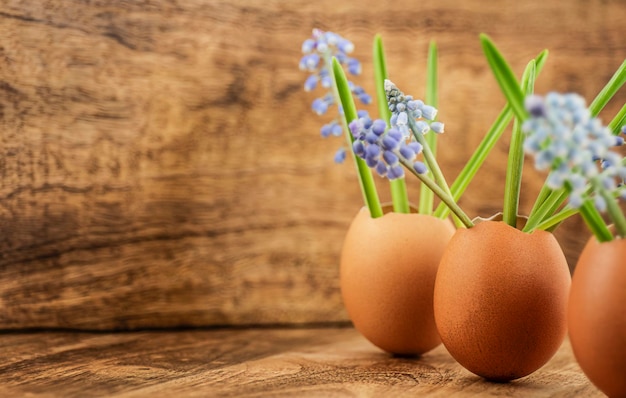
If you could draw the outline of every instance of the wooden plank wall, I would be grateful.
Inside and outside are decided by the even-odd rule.
[[[487,2],[476,0],[315,1],[243,0],[131,0],[118,2],[67,0],[6,0],[0,6],[0,329],[41,328],[120,329],[184,326],[346,322],[338,290],[338,256],[345,230],[362,203],[351,165],[335,166],[331,158],[342,140],[320,139],[318,128],[330,119],[316,116],[309,110],[313,95],[301,91],[306,74],[297,69],[301,43],[315,27],[335,31],[353,40],[365,74],[358,82],[372,92],[371,39],[376,32],[383,33],[391,76],[400,87],[417,95],[424,91],[425,56],[429,40],[437,40],[440,51],[440,114],[447,131],[440,141],[440,160],[450,180],[455,176],[505,102],[483,60],[477,34],[487,31],[499,45],[518,73],[544,47],[552,51],[536,91],[577,91],[591,100],[625,58],[624,23],[626,3],[619,0],[543,0]],[[461,202],[471,215],[490,215],[500,209],[508,138],[504,138]],[[578,219],[570,221],[557,233],[571,263],[588,234]],[[522,209],[529,210],[541,177],[529,168],[523,186]],[[606,111],[612,116],[626,98],[622,92]],[[416,202],[417,184],[411,180],[410,193]]]

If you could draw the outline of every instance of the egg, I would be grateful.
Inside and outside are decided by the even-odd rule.
[[[454,232],[452,223],[428,215],[388,213],[381,217],[373,219],[365,207],[356,216],[347,232],[342,249],[340,267],[340,285],[344,305],[356,329],[367,339],[382,350],[399,355],[420,355],[438,346],[441,342],[435,324],[433,310],[433,291],[438,264],[447,244]]]
[[[593,236],[584,247],[574,271],[568,313],[569,335],[574,354],[583,371],[594,385],[611,397],[626,397],[626,239],[616,239],[609,242],[599,243]]]
[[[486,379],[497,381],[508,381],[528,375],[546,363],[558,349],[566,334],[566,316],[568,296],[571,279],[565,257],[558,243],[551,233],[540,231],[525,233],[499,221],[484,221],[471,228],[458,230],[449,243],[439,266],[434,291],[434,310],[436,325],[444,345],[451,355],[466,369]]]

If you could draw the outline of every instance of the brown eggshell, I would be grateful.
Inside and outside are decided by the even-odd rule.
[[[436,323],[444,345],[455,359],[468,370],[487,379],[498,381],[508,381],[528,375],[546,363],[555,353],[565,337],[567,303],[570,284],[570,275],[563,252],[552,234],[542,231],[524,233],[502,222],[485,221],[469,229],[458,230],[449,243],[441,261],[436,281],[434,295],[434,308]]]
[[[353,221],[347,233],[342,250],[340,272],[341,291],[345,306],[356,329],[372,343],[387,352],[402,355],[417,355],[425,353],[440,344],[433,316],[433,290],[438,264],[447,243],[455,231],[451,223],[428,215],[388,213],[381,217],[372,220],[367,209],[362,209]]]
[[[574,272],[568,311],[568,319],[570,339],[575,356],[582,369],[592,383],[610,397],[626,397],[626,239],[616,239],[610,242],[600,243],[593,236],[583,250]]]

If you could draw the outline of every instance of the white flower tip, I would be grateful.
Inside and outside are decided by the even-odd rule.
[[[395,86],[395,85],[391,80],[387,79],[385,79],[384,82],[384,87],[385,91],[389,91],[393,89]]]

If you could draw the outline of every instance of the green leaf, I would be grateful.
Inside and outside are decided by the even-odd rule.
[[[453,183],[450,188],[451,193],[455,201],[458,201],[469,185],[477,172],[482,165],[493,148],[510,122],[513,116],[510,106],[507,104],[494,122],[485,136]],[[445,204],[440,203],[434,213],[434,217],[445,218],[449,214],[450,210]]]
[[[530,214],[527,222],[523,230],[525,232],[530,232],[535,229],[537,225],[547,218],[551,217],[567,198],[569,194],[567,189],[562,188],[560,189],[550,191],[547,197],[539,207],[535,211]]]
[[[389,122],[391,115],[388,107],[386,95],[384,87],[384,80],[388,78],[388,74],[386,64],[383,45],[381,36],[377,34],[374,39],[373,50],[373,56],[377,101],[379,112],[379,116],[385,121]]]
[[[510,67],[496,46],[486,34],[481,34],[480,38],[484,53],[497,81],[500,86],[502,91],[515,114],[521,122],[527,119],[528,114],[524,106],[524,96]]]
[[[384,80],[388,78],[386,64],[382,39],[380,35],[376,35],[374,39],[373,48],[373,57],[375,77],[375,81],[377,100],[379,111],[379,116],[389,124],[391,113],[388,107],[386,95],[384,88]],[[390,180],[390,188],[392,201],[394,212],[401,213],[410,213],[410,208],[405,178]]]
[[[513,116],[510,106],[507,104],[497,117],[493,124],[483,138],[483,139],[453,183],[450,188],[454,200],[458,201],[469,185],[475,175],[497,142],[508,125]],[[544,49],[535,59],[536,64],[535,75],[537,76],[541,71],[548,57],[548,51]],[[442,203],[437,208],[434,213],[435,217],[445,218],[449,213],[449,208]]]
[[[524,159],[524,152],[523,147],[524,139],[524,135],[521,129],[521,123],[519,119],[515,119],[511,142],[509,150],[505,184],[505,193],[503,209],[503,221],[516,229],[517,221],[518,209]],[[522,77],[523,96],[533,93],[536,72],[535,65],[535,61],[531,60],[528,64]]]
[[[608,127],[610,128],[614,135],[618,135],[621,133],[621,129],[626,123],[626,104],[624,104],[620,111],[617,114],[612,120],[609,124]]]
[[[589,108],[592,116],[597,116],[604,107],[621,87],[626,83],[626,59],[624,61],[609,81],[592,102]]]
[[[607,242],[612,240],[613,236],[602,218],[602,217],[591,201],[587,200],[583,203],[580,209],[580,213],[583,219],[596,238],[600,242]]]
[[[429,48],[427,63],[427,75],[425,103],[436,108],[438,107],[438,53],[436,43],[431,41]],[[423,214],[433,214],[434,193],[422,182],[420,191],[419,212]],[[426,142],[434,156],[436,156],[437,150],[437,134],[428,134],[426,137]],[[432,176],[432,174],[429,170],[428,174]]]
[[[358,117],[356,108],[348,82],[342,67],[335,57],[332,61],[332,70],[334,81],[335,94],[338,96],[344,112],[344,128],[350,150],[351,150],[353,138],[347,127],[350,122]],[[365,203],[369,210],[372,218],[376,218],[382,216],[383,214],[373,178],[371,170],[364,161],[357,156],[353,154],[353,158],[355,162],[357,170],[357,175]]]

